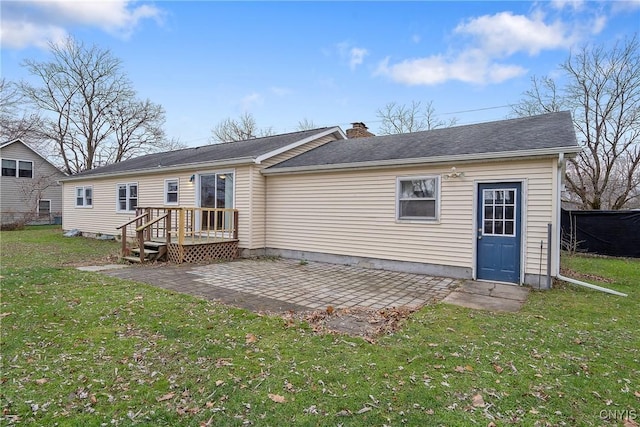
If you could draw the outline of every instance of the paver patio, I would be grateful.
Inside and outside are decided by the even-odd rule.
[[[323,309],[331,306],[335,309],[356,307],[380,309],[403,306],[411,308],[418,308],[428,303],[442,300],[462,282],[455,279],[314,262],[302,263],[296,260],[280,259],[245,259],[231,262],[202,265],[183,264],[179,265],[163,264],[102,271],[111,276],[150,284],[174,291],[190,294],[259,312],[272,312],[305,311]]]

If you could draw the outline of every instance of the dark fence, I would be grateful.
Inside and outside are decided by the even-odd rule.
[[[568,211],[563,209],[561,219],[563,249],[620,257],[631,257],[640,258],[640,211]]]

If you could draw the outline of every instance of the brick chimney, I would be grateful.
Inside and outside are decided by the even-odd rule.
[[[375,136],[373,133],[369,132],[367,127],[364,123],[360,122],[355,122],[350,124],[352,124],[352,128],[346,131],[347,138],[351,139],[358,138]]]

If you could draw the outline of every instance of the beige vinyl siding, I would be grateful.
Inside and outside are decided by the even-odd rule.
[[[323,145],[336,139],[334,135],[328,135],[277,155],[263,162],[259,165],[248,167],[246,173],[242,172],[241,177],[247,177],[247,182],[236,188],[236,195],[240,197],[241,204],[238,208],[240,226],[239,230],[240,238],[240,247],[248,249],[260,249],[266,246],[266,207],[267,203],[266,196],[266,179],[259,171],[263,169],[286,160]]]
[[[251,196],[250,192],[251,180],[251,172],[252,166],[243,166],[235,169],[235,191],[234,198],[235,208],[238,209],[238,231],[239,247],[244,248],[250,247],[252,235],[251,230]]]
[[[292,149],[268,159],[261,163],[262,168],[266,168],[276,164],[284,161],[293,157],[321,146],[329,142],[336,140],[336,137],[333,135],[327,135],[325,136]]]
[[[194,206],[195,200],[195,184],[188,181],[193,172],[181,172],[177,173],[147,175],[134,177],[77,180],[64,182],[64,200],[63,229],[76,229],[88,233],[110,234],[114,235],[119,233],[116,227],[135,217],[135,212],[117,212],[116,208],[117,200],[117,184],[138,183],[138,206],[163,207],[165,199],[164,188],[165,179],[179,179],[178,201],[180,206]],[[75,207],[75,189],[79,186],[91,186],[93,190],[93,207]]]
[[[9,222],[14,219],[20,219],[27,215],[29,220],[35,219],[39,199],[51,200],[51,216],[60,216],[62,211],[62,186],[57,181],[64,177],[63,173],[24,144],[18,141],[3,147],[0,151],[0,158],[5,159],[28,161],[33,162],[33,178],[7,177],[0,177],[0,210],[2,214],[2,222]]]
[[[264,248],[266,243],[266,235],[265,231],[266,225],[265,211],[266,207],[266,179],[260,172],[259,168],[255,167],[251,167],[251,199],[252,201],[249,214],[251,215],[251,226],[252,234],[250,244],[247,248],[252,249],[257,249]]]
[[[441,177],[440,218],[435,222],[400,222],[396,220],[396,177],[440,175],[450,172],[450,166],[435,166],[268,176],[267,205],[267,247],[273,248],[436,264],[460,267],[472,267],[474,263],[475,230],[474,217],[474,192],[478,181],[496,181],[523,180],[523,191],[525,195],[525,219],[526,245],[525,264],[527,273],[538,273],[540,239],[546,240],[546,224],[552,220],[552,192],[553,168],[550,160],[479,163],[455,165],[466,176],[447,180]]]

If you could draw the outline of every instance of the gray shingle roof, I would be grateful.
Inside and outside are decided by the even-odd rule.
[[[150,170],[162,167],[186,166],[192,164],[211,162],[222,162],[237,159],[249,158],[254,159],[259,156],[281,148],[325,131],[330,128],[320,128],[311,130],[295,132],[235,142],[208,145],[204,146],[173,151],[151,154],[138,157],[86,171],[73,175],[74,178],[94,175],[115,174],[136,171]]]
[[[381,136],[334,141],[270,167],[266,171],[274,171],[285,168],[299,168],[336,165],[355,164],[368,162],[450,157],[457,156],[510,152],[551,149],[566,147],[571,151],[576,151],[577,142],[570,112],[559,112],[536,116],[445,128],[404,134]]]

